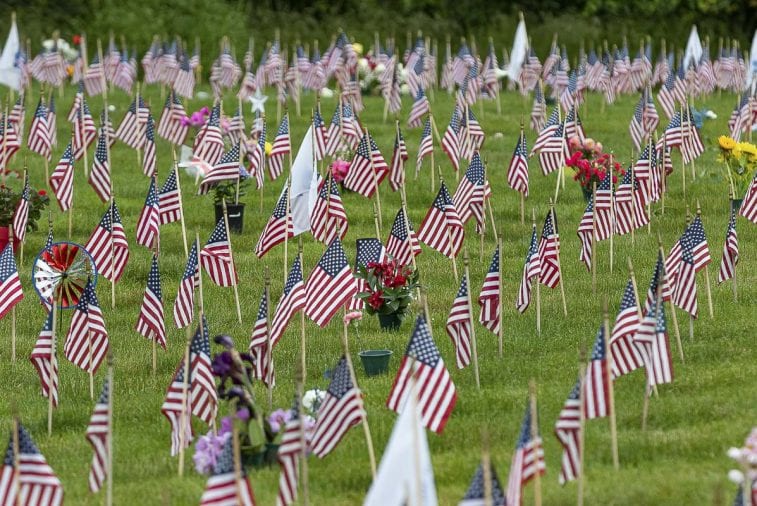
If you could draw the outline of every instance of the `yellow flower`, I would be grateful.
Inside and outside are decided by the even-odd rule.
[[[737,148],[743,153],[745,153],[749,154],[753,156],[757,155],[757,147],[753,144],[746,142],[741,142],[737,144]]]
[[[357,42],[353,42],[352,45],[352,46],[354,50],[358,55],[362,55],[363,51],[364,48],[362,44]]]
[[[265,150],[266,156],[270,155],[272,149],[272,145],[270,142],[266,141],[265,144]]]
[[[736,143],[731,137],[727,136],[720,136],[718,139],[719,144],[721,148],[725,150],[729,150],[733,149],[736,145]]]

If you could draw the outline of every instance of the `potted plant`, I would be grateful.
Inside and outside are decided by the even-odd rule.
[[[230,231],[236,233],[242,233],[243,229],[244,208],[245,204],[237,199],[246,195],[249,184],[249,176],[245,170],[244,174],[240,174],[239,187],[237,191],[237,182],[234,180],[225,181],[217,184],[214,188],[214,194],[215,214],[216,222],[223,218],[223,202],[225,199],[227,211],[229,227]]]
[[[569,138],[568,145],[571,155],[566,162],[566,166],[573,168],[575,173],[573,179],[579,182],[585,199],[587,203],[591,197],[594,185],[600,183],[608,173],[612,173],[612,184],[618,183],[618,177],[626,174],[619,162],[613,160],[611,155],[603,152],[603,145],[588,137],[582,141],[578,136]]]
[[[400,264],[390,257],[383,262],[368,262],[366,266],[359,265],[356,275],[365,281],[367,290],[360,292],[357,296],[365,302],[365,307],[368,314],[377,314],[382,329],[389,330],[397,330],[408,312],[409,306],[414,298],[414,291],[419,287],[418,280],[418,273],[412,266]]]
[[[748,190],[757,169],[757,146],[748,142],[737,142],[729,136],[720,136],[718,139],[721,155],[720,159],[724,163],[726,170],[725,170],[729,185],[730,192],[732,196],[732,208],[737,210],[741,206],[744,196]]]
[[[359,330],[359,323],[362,319],[362,313],[358,311],[353,311],[345,314],[344,319],[345,325],[354,325],[360,350],[358,353],[365,372],[367,376],[374,376],[386,373],[388,369],[389,362],[393,353],[390,349],[364,349],[363,343],[361,342]]]
[[[292,410],[279,409],[267,414],[261,405],[256,403],[253,385],[254,358],[246,353],[239,353],[235,348],[232,338],[225,335],[215,336],[214,341],[224,347],[224,351],[213,356],[212,366],[214,376],[220,380],[216,387],[219,399],[226,401],[229,414],[222,418],[217,434],[211,431],[197,440],[193,457],[196,470],[202,474],[210,474],[227,440],[232,434],[235,425],[239,435],[241,462],[246,469],[258,468],[276,463],[278,450],[286,423],[293,417]],[[316,389],[307,392],[302,400],[303,412],[305,420],[305,437],[309,438],[315,425],[315,415],[323,399],[324,393]]]
[[[6,185],[0,185],[0,252],[8,244],[13,218],[22,196],[23,189],[18,192]],[[36,190],[30,187],[29,200],[29,206],[27,224],[27,231],[36,231],[38,228],[37,222],[41,216],[43,210],[49,203],[49,197],[45,190]],[[18,248],[19,243],[18,238],[14,238],[14,251]],[[14,172],[9,172],[9,176],[18,175]]]

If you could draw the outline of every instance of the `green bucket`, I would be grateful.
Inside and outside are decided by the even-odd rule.
[[[364,369],[367,376],[374,376],[386,373],[388,369],[388,365],[393,352],[390,350],[368,350],[359,352],[359,355]]]

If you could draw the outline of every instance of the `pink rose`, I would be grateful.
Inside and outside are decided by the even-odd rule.
[[[361,321],[362,319],[362,313],[358,311],[354,311],[346,314],[343,318],[344,323],[348,325],[354,320],[355,321]]]
[[[570,150],[575,150],[580,147],[581,143],[580,138],[577,136],[573,136],[569,139],[568,143]]]
[[[588,138],[584,140],[584,145],[583,145],[586,150],[593,150],[595,147],[595,142],[592,138]]]

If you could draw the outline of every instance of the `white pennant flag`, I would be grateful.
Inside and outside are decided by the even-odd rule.
[[[21,76],[20,69],[15,66],[16,57],[20,48],[20,44],[17,26],[14,13],[12,20],[10,31],[6,43],[0,56],[0,83],[9,87],[20,92],[20,80]]]

